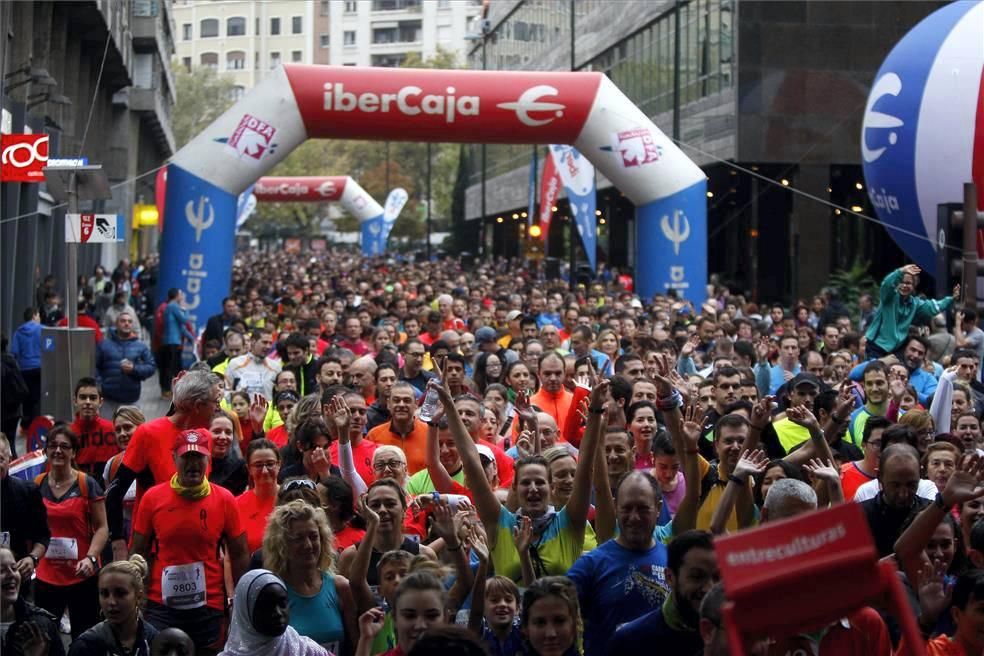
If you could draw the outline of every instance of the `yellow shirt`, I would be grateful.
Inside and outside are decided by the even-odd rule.
[[[697,530],[709,530],[714,513],[720,501],[728,481],[727,477],[718,464],[718,476],[719,480],[708,492],[698,511],[696,526]],[[738,523],[736,509],[733,509],[725,527],[728,532],[736,532],[738,528]],[[703,457],[698,455],[701,481],[710,469],[711,465]],[[748,484],[751,489],[753,482],[749,479]]]

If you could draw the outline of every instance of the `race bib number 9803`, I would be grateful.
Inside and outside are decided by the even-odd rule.
[[[179,609],[191,609],[203,607],[206,603],[206,581],[204,565],[201,561],[189,564],[164,567],[161,583],[164,605],[170,608]]]

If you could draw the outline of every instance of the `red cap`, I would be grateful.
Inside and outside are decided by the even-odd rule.
[[[202,429],[190,429],[182,432],[176,437],[173,445],[173,449],[176,456],[180,456],[186,453],[191,452],[201,453],[205,455],[210,455],[211,440],[211,436],[208,430]]]

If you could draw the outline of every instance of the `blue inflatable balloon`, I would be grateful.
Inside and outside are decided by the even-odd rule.
[[[892,50],[877,73],[866,105],[861,138],[861,150],[868,195],[879,217],[888,227],[888,232],[908,256],[923,269],[934,271],[936,250],[944,243],[937,227],[937,204],[963,201],[963,183],[977,181],[980,205],[984,194],[984,3],[962,0],[943,7],[916,25]]]

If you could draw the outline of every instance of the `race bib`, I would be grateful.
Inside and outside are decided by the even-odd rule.
[[[262,376],[254,372],[246,372],[240,378],[239,389],[247,391],[251,393],[263,393],[265,388]]]
[[[192,609],[206,606],[206,581],[204,563],[200,561],[194,563],[165,567],[162,574],[161,586],[164,605],[170,608],[179,609]]]
[[[9,531],[2,531],[0,534],[0,547],[5,547],[10,548],[10,535]]]
[[[76,538],[58,537],[52,537],[45,553],[45,558],[52,560],[61,560],[78,561],[78,544]]]

